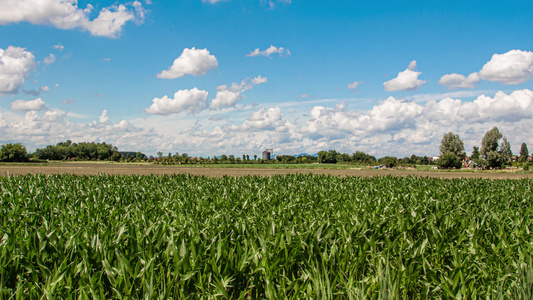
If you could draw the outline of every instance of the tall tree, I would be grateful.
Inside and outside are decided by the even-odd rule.
[[[522,143],[520,150],[520,154],[519,161],[522,162],[527,162],[529,154],[528,148],[526,143]]]
[[[481,148],[480,152],[488,167],[497,167],[501,166],[500,155],[498,151],[498,146],[499,140],[504,136],[500,132],[497,127],[493,127],[492,129],[486,132],[482,140]]]
[[[499,157],[501,166],[502,165],[508,164],[512,161],[511,160],[513,154],[511,148],[511,146],[506,137],[503,137],[503,140],[501,145],[500,146],[501,151],[500,152],[500,157]]]
[[[441,156],[447,153],[452,153],[456,155],[460,160],[464,159],[466,155],[464,148],[464,144],[462,140],[460,139],[459,135],[452,133],[454,132],[449,132],[443,136],[439,150],[440,150],[440,154]]]
[[[471,155],[471,159],[473,160],[478,159],[480,158],[480,154],[479,147],[475,146],[473,147],[473,151]]]

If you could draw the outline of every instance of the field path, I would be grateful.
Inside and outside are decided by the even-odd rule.
[[[113,164],[105,163],[52,163],[43,165],[0,165],[0,176],[32,174],[57,174],[96,175],[100,174],[121,175],[142,175],[187,174],[209,176],[243,176],[252,175],[267,176],[300,173],[324,174],[336,176],[361,176],[365,177],[376,176],[414,176],[444,178],[474,178],[507,179],[533,178],[533,173],[520,173],[496,171],[470,172],[463,171],[459,172],[401,170],[384,169],[374,170],[370,169],[366,170],[350,169],[294,169],[240,168],[193,167],[173,166],[145,165]]]

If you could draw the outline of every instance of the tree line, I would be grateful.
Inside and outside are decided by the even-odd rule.
[[[65,142],[61,142],[55,145],[49,145],[44,148],[39,148],[33,153],[29,154],[27,151],[25,146],[19,143],[2,145],[0,148],[0,161],[7,162],[27,162],[31,159],[36,161],[43,160],[71,160],[94,161],[99,160],[118,161],[121,159],[121,155],[118,151],[118,149],[110,144],[89,142],[73,143],[69,139]]]
[[[334,164],[373,165],[379,164],[388,167],[424,165],[436,164],[441,168],[460,168],[465,165],[483,168],[501,168],[512,164],[513,155],[510,144],[496,126],[485,133],[481,142],[481,147],[474,146],[471,156],[467,157],[463,142],[457,133],[449,132],[443,136],[439,149],[439,159],[434,161],[430,157],[413,155],[402,158],[388,156],[377,158],[362,151],[357,151],[351,154],[341,153],[335,150],[319,151],[316,156],[308,155],[278,155],[270,160],[264,160],[256,155],[251,156],[243,154],[242,157],[223,154],[219,156],[207,157],[191,157],[186,153],[178,153],[165,155],[160,151],[154,156],[147,156],[140,152],[119,152],[117,148],[105,142],[101,143],[87,142],[75,143],[69,140],[37,149],[34,153],[28,154],[24,145],[20,144],[8,144],[0,146],[0,161],[7,162],[23,162],[33,160],[73,160],[92,161],[99,160],[131,162],[136,161],[145,161],[154,163],[171,165],[176,164],[260,164],[300,164],[311,163]],[[526,170],[530,163],[528,159],[529,155],[527,145],[523,143],[517,160]]]

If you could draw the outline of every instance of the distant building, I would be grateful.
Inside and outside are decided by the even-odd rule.
[[[265,160],[271,160],[271,152],[267,150],[266,150],[262,152],[262,159]]]

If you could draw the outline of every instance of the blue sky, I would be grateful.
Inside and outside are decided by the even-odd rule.
[[[518,153],[521,142],[533,143],[529,130],[533,125],[533,94],[531,87],[533,68],[533,3],[526,1],[376,1],[248,0],[111,1],[3,0],[0,6],[0,143],[21,142],[31,150],[65,140],[109,142],[123,150],[142,151],[148,154],[176,152],[197,156],[256,154],[269,147],[281,154],[313,153],[330,149],[351,153],[359,150],[379,156],[437,155],[441,137],[450,130],[458,133],[464,141],[467,153],[480,144],[484,133],[496,125],[510,141],[514,152]]]

